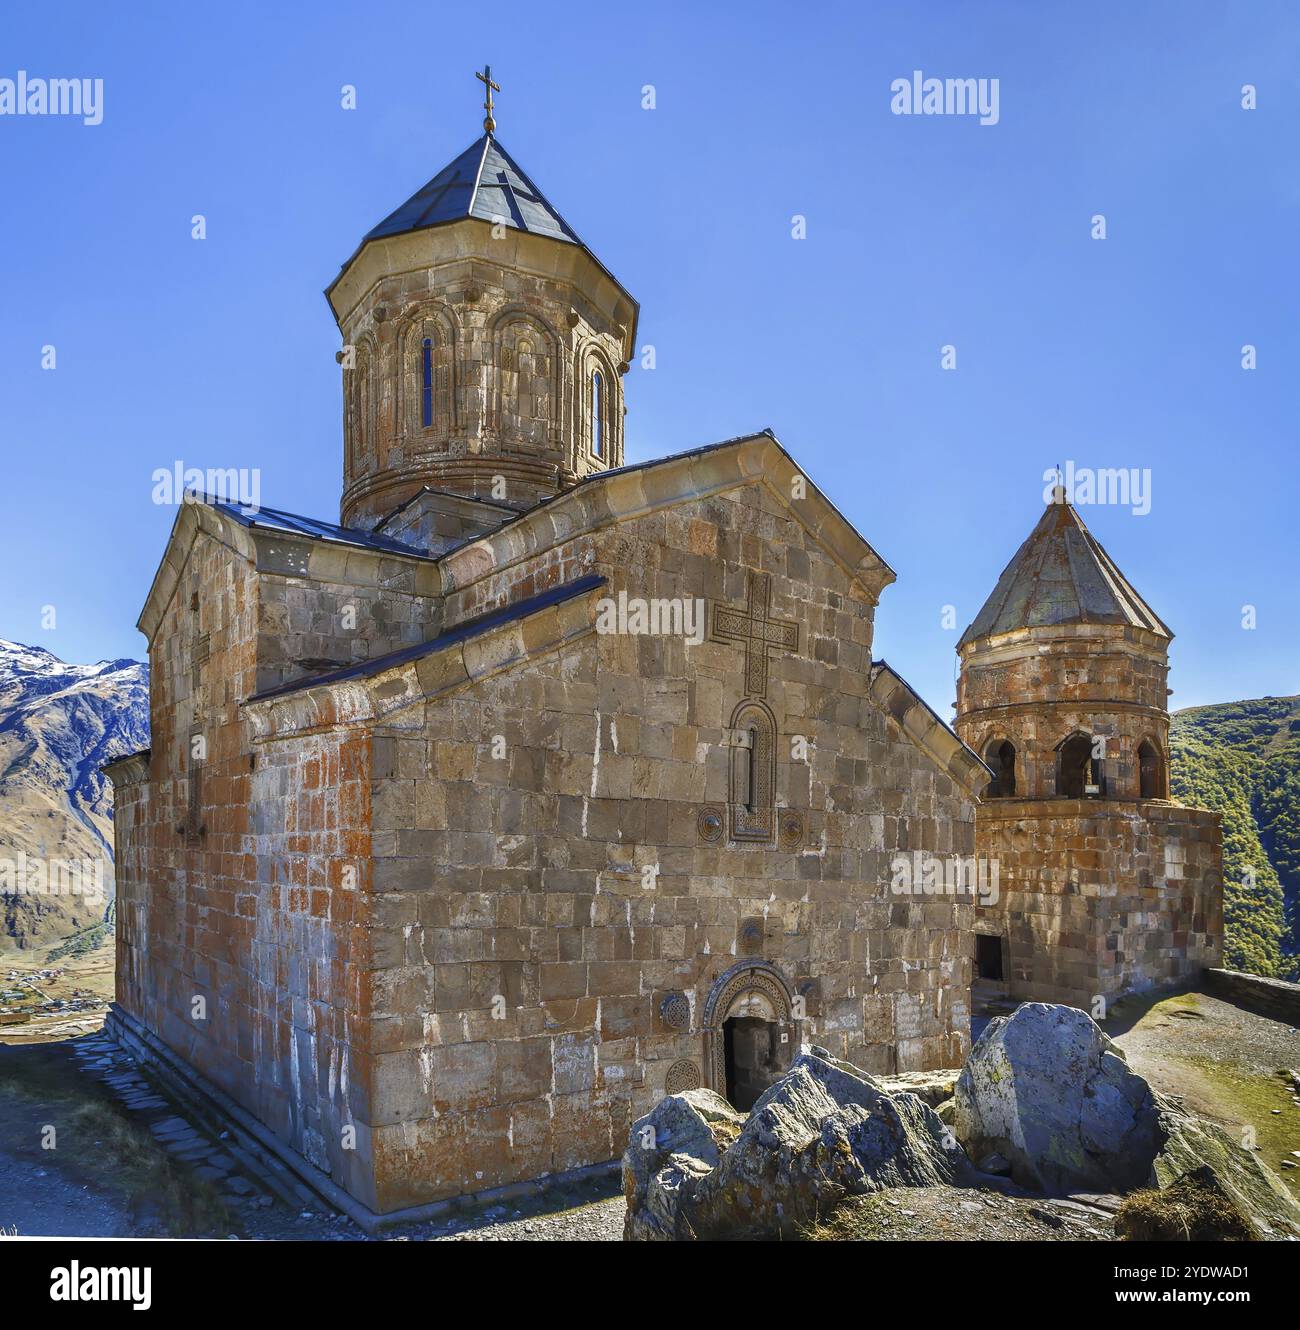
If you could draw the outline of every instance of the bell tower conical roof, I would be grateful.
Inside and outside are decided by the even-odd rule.
[[[485,133],[368,233],[362,242],[419,230],[469,217],[574,244],[583,244],[576,233],[492,134]]]
[[[1001,574],[995,588],[958,643],[958,649],[975,640],[1022,629],[1072,624],[1103,624],[1130,625],[1171,640],[1173,634],[1136,591],[1058,488],[1033,530]]]

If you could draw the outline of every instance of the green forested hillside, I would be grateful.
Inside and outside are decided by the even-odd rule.
[[[1223,814],[1225,905],[1225,963],[1230,967],[1272,977],[1300,979],[1300,736],[1300,696],[1261,699],[1187,709],[1171,717],[1171,793],[1179,802],[1215,809]]]

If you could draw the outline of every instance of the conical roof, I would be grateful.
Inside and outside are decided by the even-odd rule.
[[[1173,635],[1140,596],[1084,524],[1075,508],[1060,496],[1048,504],[1040,520],[1000,576],[993,592],[957,644],[959,648],[973,640],[1022,629],[1070,624],[1104,624],[1131,625],[1170,639]]]
[[[364,237],[363,242],[422,229],[470,217],[581,246],[582,241],[492,134],[484,134]]]

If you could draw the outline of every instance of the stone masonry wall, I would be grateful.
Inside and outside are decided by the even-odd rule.
[[[1010,970],[1004,974],[1011,996],[1024,1000],[1062,1001],[1088,1008],[1097,994],[1112,1001],[1122,994],[1192,980],[1221,961],[1222,914],[1219,815],[1155,801],[1036,800],[1000,799],[980,804],[977,822],[978,854],[999,861],[999,901],[976,909],[977,928],[1006,936]]]
[[[743,608],[752,571],[772,574],[772,616],[799,622],[799,651],[772,654],[766,700],[777,726],[776,805],[803,815],[797,845],[738,845],[703,838],[701,811],[727,806],[730,754],[723,735],[746,688],[741,644],[601,633],[427,704],[418,730],[408,715],[375,731],[373,772],[373,1086],[369,1107],[379,1208],[390,1209],[599,1162],[619,1154],[631,1122],[671,1085],[707,1078],[704,1006],[717,979],[744,957],[766,960],[807,1006],[798,1035],[879,1073],[959,1064],[968,1047],[971,905],[891,894],[890,859],[901,850],[968,855],[974,851],[972,800],[867,698],[873,612],[786,509],[755,485],[583,536],[468,589],[447,603],[449,623],[587,571],[606,575],[609,596],[700,597]],[[791,760],[792,735],[808,737],[808,761]]]
[[[338,545],[271,544],[264,537],[259,581],[256,691],[265,691],[311,674],[377,657],[437,635],[436,601],[423,592],[419,582],[419,566],[411,561]]]
[[[348,1050],[355,1015],[364,1009],[369,801],[369,736],[363,732],[308,737],[291,752],[253,752],[239,704],[255,690],[260,609],[256,574],[249,562],[207,535],[199,535],[150,647],[152,753],[148,779],[121,787],[114,814],[118,848],[117,1001],[174,1050],[304,1155],[334,1175],[362,1199],[372,1194],[364,1134],[356,1151],[343,1152],[340,1123],[353,1120],[351,1096],[361,1096],[355,1115],[364,1124],[365,1066],[353,1072]],[[198,733],[206,743],[196,807],[189,800],[191,739]],[[344,880],[344,863],[361,865],[360,875]]]
[[[1016,791],[1021,797],[1048,798],[1056,794],[1056,748],[1075,731],[1106,739],[1104,762],[1108,797],[1137,799],[1140,789],[1137,749],[1144,738],[1150,738],[1168,762],[1167,667],[1163,642],[1141,629],[1102,625],[1066,625],[1002,635],[993,641],[973,644],[964,650],[958,689],[958,733],[983,758],[991,741],[1009,739],[1016,748]]]

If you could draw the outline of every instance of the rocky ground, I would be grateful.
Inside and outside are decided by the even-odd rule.
[[[1118,1197],[1043,1199],[1008,1195],[993,1191],[940,1186],[889,1191],[853,1200],[838,1207],[829,1220],[808,1233],[813,1240],[940,1241],[1098,1241],[1114,1239],[1113,1219]]]
[[[106,1236],[206,1235],[253,1239],[372,1240],[349,1220],[326,1212],[319,1201],[287,1177],[269,1179],[263,1167],[173,1099],[102,1036],[96,1033],[0,1047],[0,1233]],[[1278,1074],[1280,1068],[1300,1068],[1300,1032],[1197,993],[1119,1007],[1104,1026],[1125,1050],[1132,1066],[1156,1088],[1237,1133],[1252,1128],[1263,1157],[1300,1197],[1300,1168],[1284,1168],[1300,1145],[1300,1098]],[[939,1186],[890,1191],[847,1204],[812,1234],[820,1239],[957,1239],[1046,1241],[1110,1239],[1115,1197],[1084,1196],[1052,1201],[1007,1194],[1013,1188],[974,1190]],[[454,1214],[440,1221],[388,1230],[380,1241],[619,1241],[625,1208],[616,1174],[553,1191],[536,1199]],[[54,1149],[43,1148],[49,1127],[55,1128]]]

